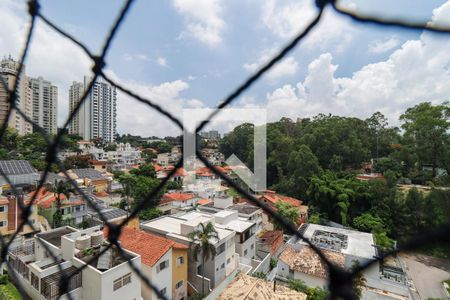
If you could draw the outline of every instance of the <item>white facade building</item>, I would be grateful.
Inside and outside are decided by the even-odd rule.
[[[33,103],[31,97],[31,89],[29,88],[24,66],[23,65],[17,88],[16,107],[31,120],[33,116]],[[20,63],[11,57],[5,58],[0,61],[0,74],[8,87],[11,91],[13,89],[18,74],[17,73],[19,69]],[[13,110],[8,121],[8,127],[16,129],[19,134],[22,135],[32,133],[33,129],[31,123],[26,122],[24,117],[15,110]],[[0,127],[6,120],[6,118],[9,107],[8,99],[9,93],[4,89],[2,84],[0,84]]]
[[[372,234],[358,231],[313,224],[303,224],[299,230],[308,239],[321,250],[328,260],[338,266],[347,270],[353,267],[355,262],[363,265],[377,258],[378,254]],[[277,268],[278,275],[287,278],[303,280],[306,285],[313,287],[325,287],[328,282],[328,271],[325,264],[306,242],[293,238],[289,240],[286,248],[280,255]],[[376,261],[362,272],[366,280],[365,288],[363,294],[363,299],[412,299],[410,293],[405,274],[401,264],[397,259],[392,259],[390,263]]]
[[[10,249],[8,255],[8,259],[12,267],[10,272],[15,272],[21,285],[32,299],[68,299],[68,293],[60,295],[60,280],[63,272],[67,275],[74,274],[68,282],[68,291],[74,299],[92,300],[97,299],[141,299],[141,280],[132,270],[127,261],[129,261],[140,269],[141,265],[140,256],[125,249],[125,258],[119,255],[114,246],[107,250],[95,260],[87,264],[93,257],[89,252],[101,251],[107,242],[103,238],[103,231],[97,226],[83,230],[79,230],[69,227],[62,227],[38,234],[32,240],[28,240],[22,244]],[[48,250],[60,260],[56,265],[53,258],[49,255]],[[83,270],[77,271],[84,266]]]
[[[86,140],[91,140],[100,138],[108,142],[112,142],[116,134],[116,120],[117,112],[116,103],[117,99],[115,87],[105,82],[100,77],[94,84],[89,94],[70,124],[69,133],[78,135],[82,137]],[[69,108],[71,113],[76,108],[87,88],[89,84],[90,78],[85,75],[83,83],[73,82],[69,90]]]
[[[41,127],[49,134],[53,134],[53,135],[57,133],[57,111],[58,91],[57,87],[53,85],[50,81],[45,80],[41,77],[36,78],[29,78],[28,83],[31,90],[32,103],[33,111],[33,122]]]
[[[202,264],[201,259],[195,261],[190,252],[188,276],[190,282],[197,290],[201,290],[202,280],[205,280],[205,285],[209,290],[213,288],[231,274],[236,271],[238,265],[239,257],[235,249],[235,232],[216,223],[213,216],[195,212],[191,212],[179,217],[169,216],[165,216],[140,224],[142,230],[157,234],[185,245],[190,245],[191,241],[188,236],[192,232],[198,227],[200,223],[206,224],[210,222],[213,224],[218,234],[219,240],[211,241],[216,249],[216,256],[208,258],[203,267],[204,277],[201,276],[202,268]],[[197,255],[200,259],[201,254]]]

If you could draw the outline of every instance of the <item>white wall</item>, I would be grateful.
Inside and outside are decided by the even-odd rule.
[[[256,254],[256,239],[254,234],[246,241],[240,245],[239,241],[239,237],[237,233],[235,238],[236,242],[236,251],[239,255],[240,257],[244,257],[250,259],[252,259]],[[245,256],[244,254],[245,250],[247,250],[247,254]],[[253,249],[250,248],[253,243]]]
[[[174,263],[172,260],[172,249],[165,253],[151,269],[151,273],[152,283],[158,287],[158,290],[163,290],[161,289],[166,288],[166,293],[165,295],[167,299],[172,299],[172,264]],[[169,260],[169,266],[161,271],[157,272],[157,267],[161,262]],[[149,299],[158,299],[156,293],[152,292],[152,297]]]

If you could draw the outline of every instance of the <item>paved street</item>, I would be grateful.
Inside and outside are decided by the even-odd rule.
[[[425,300],[429,298],[442,299],[447,299],[447,297],[441,283],[443,281],[450,278],[450,260],[439,259],[419,254],[409,253],[407,254],[402,254],[401,257],[406,266],[408,277],[412,279],[419,294],[422,300]]]

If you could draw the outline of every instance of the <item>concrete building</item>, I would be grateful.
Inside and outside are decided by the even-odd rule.
[[[15,101],[16,107],[22,111],[30,120],[33,116],[33,103],[31,97],[31,90],[28,85],[25,69],[23,65],[17,88],[17,97]],[[10,56],[3,58],[0,62],[0,74],[9,90],[13,90],[18,74],[20,63]],[[32,133],[33,129],[31,123],[26,122],[25,118],[16,111],[18,110],[13,110],[8,121],[8,127],[13,128],[21,135]],[[9,109],[9,105],[8,101],[9,93],[4,89],[3,84],[0,84],[0,127],[6,120],[7,113]]]
[[[118,143],[116,151],[106,151],[92,146],[83,151],[87,154],[91,154],[95,160],[107,162],[108,164],[108,168],[112,170],[127,171],[131,169],[142,162],[141,156],[143,152],[133,147],[128,143]]]
[[[78,135],[82,137],[86,140],[93,140],[99,138],[107,142],[113,142],[116,134],[116,120],[117,112],[116,103],[117,99],[115,87],[105,82],[100,77],[94,84],[90,92],[71,122],[69,129],[69,133]],[[76,108],[87,88],[89,84],[90,78],[85,76],[83,82],[73,82],[69,90],[69,111],[72,112]]]
[[[159,291],[169,299],[179,300],[182,299],[187,299],[188,263],[188,248],[187,246],[159,236],[154,234],[138,230],[125,226],[119,239],[122,247],[135,253],[141,255],[141,263],[143,275],[147,277],[157,287]],[[142,282],[141,285],[142,290],[141,294],[144,300],[158,299],[155,292]],[[105,229],[105,234],[107,233],[107,229]]]
[[[19,195],[18,197],[14,195],[5,196],[0,194],[0,234],[4,237],[11,235],[18,229],[22,221],[22,210],[17,200],[23,201],[23,205],[28,206],[30,203],[30,198],[25,195]],[[34,228],[27,224],[23,226],[19,233],[21,235],[27,235],[35,232],[40,230],[40,226],[38,216],[38,210],[35,205],[31,205],[31,213],[28,220],[35,228]]]
[[[189,255],[188,274],[189,282],[197,291],[201,291],[202,281],[205,281],[205,290],[209,291],[237,270],[239,260],[239,256],[236,252],[235,243],[236,232],[217,223],[214,216],[203,214],[196,212],[191,212],[179,217],[169,216],[164,216],[141,224],[141,228],[145,231],[159,235],[188,246],[192,243],[188,235],[199,227],[200,223],[206,224],[210,222],[213,224],[218,234],[219,240],[211,241],[216,249],[216,255],[207,259],[202,269],[202,264],[201,259],[196,262],[191,253]],[[201,258],[201,252],[197,257]]]
[[[78,230],[71,227],[62,227],[35,235],[34,239],[24,241],[23,243],[9,249],[8,259],[12,267],[9,271],[15,273],[21,285],[31,299],[68,299],[68,294],[61,295],[59,287],[63,272],[67,276],[72,275],[68,282],[68,292],[73,299],[82,299],[86,300],[93,299],[141,299],[141,282],[139,277],[131,270],[130,263],[140,270],[141,266],[140,256],[125,249],[123,257],[114,246],[105,251],[108,243],[104,238],[99,226],[82,230]],[[56,256],[58,263],[54,261],[49,252]],[[105,250],[103,254],[97,255],[103,250]]]
[[[357,231],[314,224],[303,224],[300,229],[304,237],[308,239],[316,246],[321,249],[325,256],[336,265],[347,270],[351,268],[355,262],[363,265],[377,258],[377,251],[372,234]],[[288,242],[286,249],[280,255],[277,268],[278,275],[287,278],[300,279],[304,281],[306,285],[313,287],[322,287],[327,285],[328,271],[326,266],[315,252],[304,241],[293,238]],[[363,271],[363,275],[366,280],[366,287],[363,298],[372,299],[410,299],[411,296],[404,271],[400,262],[393,260],[399,262],[395,266],[377,261]]]
[[[31,89],[32,104],[33,110],[33,122],[41,127],[49,134],[55,135],[57,132],[57,111],[58,91],[57,87],[53,85],[50,81],[45,80],[41,77],[36,78],[29,78],[28,81],[29,88]]]
[[[65,195],[60,195],[61,204],[60,210],[62,219],[65,224],[80,224],[85,218],[88,214],[86,201],[82,196],[78,195],[72,195],[67,199]],[[38,208],[39,214],[45,217],[50,225],[53,226],[53,217],[58,208],[57,207],[57,201],[55,193],[48,191],[43,187],[39,192],[35,199]],[[34,193],[30,193],[29,197],[32,197]]]
[[[194,194],[188,193],[173,192],[171,193],[167,193],[162,196],[160,201],[158,205],[158,209],[162,210],[164,214],[170,214],[168,215],[174,214],[181,211],[192,210],[197,203],[200,198]]]
[[[0,168],[3,173],[8,177],[9,181],[4,177],[0,174],[0,188],[3,190],[11,190],[12,188],[9,183],[12,183],[16,188],[21,187],[35,185],[39,178],[39,174],[35,168],[33,168],[29,162],[25,160],[2,160],[0,163]]]

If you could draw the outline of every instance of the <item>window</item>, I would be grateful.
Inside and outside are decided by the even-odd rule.
[[[164,289],[160,290],[160,294],[163,296],[167,293],[167,289],[166,288],[162,288]]]
[[[131,273],[129,273],[113,281],[113,291],[115,291],[128,284],[131,283]]]
[[[254,248],[254,244],[251,244],[251,250],[255,249]]]
[[[221,268],[222,270],[225,266],[225,263],[222,263]]]
[[[244,256],[246,256],[248,252],[246,248],[244,251]]]
[[[229,257],[227,260],[227,264],[229,264],[231,260]]]
[[[115,280],[114,279],[113,286],[113,291],[115,291],[122,287],[122,278],[120,278]]]
[[[161,262],[157,267],[157,273],[158,273],[163,270],[169,267],[169,260],[168,260]]]
[[[131,273],[128,274],[122,277],[122,284],[125,285],[131,283]]]
[[[35,275],[35,274],[31,272],[31,285],[37,290],[39,290],[39,277]]]
[[[178,282],[177,281],[175,288],[176,286],[176,290],[177,289],[183,286],[183,280],[182,280]]]
[[[219,255],[225,251],[225,243],[223,243],[217,247],[216,250],[216,255]]]
[[[185,257],[181,256],[177,258],[177,265],[180,265],[184,264],[184,258]]]
[[[0,212],[5,212],[7,207],[5,206],[0,206]]]
[[[7,221],[0,221],[0,227],[6,227],[7,225]]]

